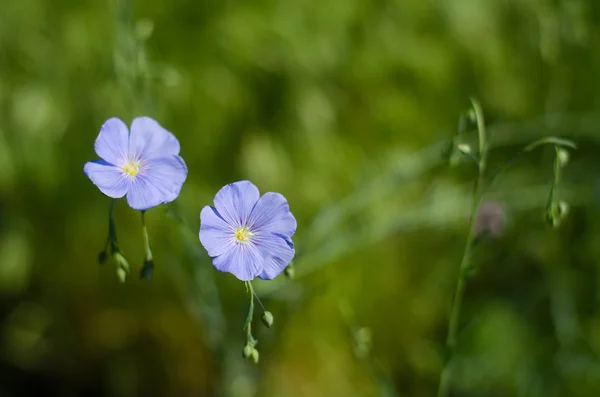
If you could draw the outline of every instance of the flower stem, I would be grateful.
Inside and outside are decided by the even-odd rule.
[[[461,261],[451,309],[445,348],[446,352],[444,366],[441,372],[437,396],[440,397],[447,397],[450,391],[452,376],[452,370],[449,363],[455,352],[461,311],[464,294],[466,288],[467,276],[472,265],[471,263],[472,249],[475,236],[473,232],[473,227],[482,197],[487,161],[487,154],[488,150],[485,123],[482,110],[480,105],[476,100],[472,99],[472,105],[476,115],[479,145],[479,149],[478,176],[475,183],[472,202],[467,236]]]
[[[145,256],[144,263],[140,275],[141,279],[146,280],[151,280],[154,266],[153,256],[152,254],[150,241],[145,220],[145,211],[141,211],[142,232],[144,238]]]
[[[109,257],[109,253],[112,257],[118,249],[116,238],[116,229],[114,225],[113,212],[114,203],[114,199],[110,201],[108,219],[109,217],[109,225],[108,234],[104,245],[102,251],[99,252],[98,257],[98,262],[102,265],[106,263]]]
[[[244,327],[247,332],[247,344],[250,344],[253,348],[256,344],[256,341],[252,335],[251,329],[252,321],[254,310],[254,299],[255,293],[251,281],[245,281],[245,284],[250,297],[249,309],[246,317]]]
[[[116,200],[111,199],[109,207],[109,233],[108,237],[107,246],[110,245],[111,254],[113,254],[119,250],[118,247],[117,241],[116,228],[114,218],[114,205]]]
[[[252,318],[254,310],[254,298],[255,294],[251,281],[245,281],[246,286],[250,297],[250,301],[248,314],[246,319],[246,323],[245,325],[248,329],[249,331],[252,320]]]

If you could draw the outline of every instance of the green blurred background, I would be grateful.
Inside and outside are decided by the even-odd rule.
[[[0,396],[48,395],[67,396],[433,396],[443,362],[447,318],[465,240],[475,168],[466,156],[451,164],[443,154],[472,95],[482,102],[492,138],[490,168],[495,169],[530,142],[546,135],[566,136],[579,144],[564,172],[559,196],[570,205],[569,215],[557,230],[545,225],[544,212],[552,178],[553,149],[539,149],[502,174],[485,197],[497,234],[477,245],[474,255],[476,271],[467,288],[456,357],[452,396],[600,396],[600,246],[597,177],[600,166],[600,3],[596,0],[358,0],[156,1],[4,0],[0,6]],[[296,278],[255,283],[256,291],[275,318],[274,328],[254,327],[261,356],[258,366],[242,360],[243,324],[248,302],[243,284],[230,275],[216,272],[198,241],[199,211],[225,183],[250,178],[262,190],[284,193],[298,221]],[[120,200],[115,213],[120,244],[133,267],[126,284],[118,283],[113,262],[100,266],[96,259],[106,238],[109,200],[83,175],[83,163],[97,157],[92,147],[103,121],[115,115],[128,123],[138,115],[151,115],[179,138],[190,173],[176,204],[151,210],[147,217],[157,267],[152,282],[138,280],[144,250],[139,215]]]

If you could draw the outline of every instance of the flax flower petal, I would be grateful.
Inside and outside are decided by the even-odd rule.
[[[235,230],[229,225],[225,221],[214,207],[206,206],[202,210],[200,216],[201,227],[199,235],[201,243],[212,258],[223,254],[231,249],[235,243],[234,237],[235,235]]]
[[[178,195],[187,176],[187,169],[181,157],[177,156],[156,158],[143,162],[139,173],[132,179],[127,195],[128,204],[134,209],[139,210],[146,210],[155,206],[173,201]]]
[[[127,154],[129,135],[127,127],[124,122],[117,118],[111,118],[106,121],[102,127],[94,145],[95,150],[99,157],[111,164],[119,166],[125,159]]]
[[[128,187],[128,180],[124,175],[122,170],[115,166],[103,160],[95,160],[85,164],[84,168],[84,172],[101,191],[104,194],[112,198],[121,198],[127,193]]]
[[[262,279],[269,280],[274,278],[280,274],[289,264],[292,260],[295,254],[293,244],[290,239],[283,235],[273,233],[266,236],[261,236],[255,240],[264,259],[263,264],[263,272],[258,276]]]
[[[244,226],[247,221],[252,209],[259,199],[259,192],[256,186],[248,181],[240,181],[224,186],[217,194],[214,200],[215,207],[219,213],[227,223],[234,227]]]
[[[248,221],[249,226],[254,230],[259,231],[264,231],[281,234],[290,237],[295,233],[297,225],[296,219],[290,211],[288,203],[284,196],[278,193],[267,192],[258,201],[254,207]]]
[[[262,272],[263,268],[263,259],[258,249],[250,244],[234,244],[230,250],[213,259],[213,265],[218,271],[231,273],[236,276],[239,280],[244,281],[252,280]]]
[[[180,149],[180,145],[175,136],[164,128],[156,121],[148,117],[138,117],[133,120],[131,127],[131,134],[129,140],[129,153],[136,158],[143,159],[151,159],[157,157],[174,156],[179,155]]]

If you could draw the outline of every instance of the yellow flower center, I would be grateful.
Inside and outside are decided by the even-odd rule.
[[[139,173],[140,163],[139,161],[134,160],[130,160],[124,165],[123,169],[124,173],[128,175],[129,176],[134,176]]]
[[[253,234],[249,231],[247,227],[241,227],[235,230],[235,239],[239,242],[246,243],[249,241]]]

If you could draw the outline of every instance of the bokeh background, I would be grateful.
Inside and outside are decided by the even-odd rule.
[[[600,167],[600,3],[596,0],[358,0],[156,1],[6,0],[0,6],[0,397],[36,395],[77,396],[434,396],[443,362],[448,313],[467,232],[475,167],[467,156],[446,156],[460,117],[468,110],[471,95],[481,101],[492,141],[490,169],[497,169],[530,142],[547,135],[571,138],[579,144],[564,171],[558,196],[569,204],[569,214],[557,229],[547,226],[544,212],[553,176],[554,152],[550,146],[531,153],[499,176],[486,195],[481,227],[492,227],[491,237],[478,242],[474,254],[475,271],[467,286],[456,355],[452,396],[600,396],[600,239],[597,184]],[[214,270],[198,239],[199,211],[225,183],[250,178],[262,190],[284,193],[297,219],[295,278],[254,283],[258,294],[276,319],[272,329],[255,325],[261,356],[258,366],[242,360],[243,326],[248,300],[242,282]],[[114,263],[97,264],[97,255],[106,240],[109,202],[83,174],[83,163],[96,157],[92,146],[102,123],[113,115],[129,122],[139,114],[154,117],[179,138],[190,175],[175,204],[156,208],[146,214],[157,267],[152,282],[138,279],[144,251],[139,215],[120,200],[115,215],[120,244],[133,268],[125,284],[118,283]],[[475,132],[463,138],[475,143]]]

